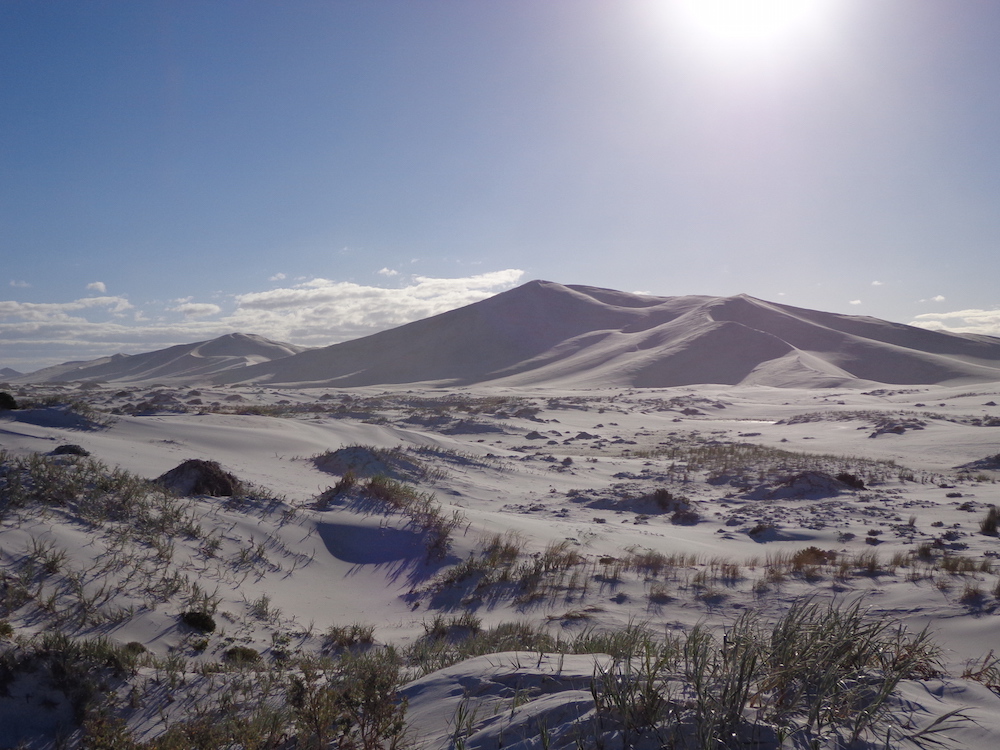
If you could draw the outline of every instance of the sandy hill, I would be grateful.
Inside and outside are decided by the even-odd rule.
[[[222,372],[260,364],[291,356],[305,351],[304,347],[274,341],[252,334],[233,333],[211,340],[176,346],[137,355],[118,354],[89,361],[64,363],[15,378],[16,382],[98,381],[115,382],[168,381],[173,382],[188,382],[207,379]]]
[[[744,295],[725,298],[706,296],[655,297],[584,286],[567,286],[545,281],[533,281],[483,301],[367,337],[220,374],[215,382],[332,386],[356,386],[428,382],[462,386],[488,382],[501,385],[618,386],[665,387],[698,384],[754,384],[793,387],[979,382],[1000,381],[1000,338],[941,333],[866,317],[831,314],[767,302]]]

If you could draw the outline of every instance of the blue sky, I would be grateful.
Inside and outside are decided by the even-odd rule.
[[[1000,3],[990,0],[799,0],[810,13],[750,31],[721,9],[715,17],[699,16],[686,5],[710,0],[392,0],[134,2],[0,0],[0,365],[25,371],[62,361],[154,349],[240,330],[307,345],[326,345],[474,301],[533,278],[665,295],[747,293],[770,301],[936,327],[1000,335],[1000,74]]]

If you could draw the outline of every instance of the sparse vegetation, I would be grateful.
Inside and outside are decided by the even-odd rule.
[[[992,536],[997,536],[1000,525],[1000,510],[995,505],[991,505],[986,515],[980,522],[980,532],[985,535]]]
[[[599,655],[591,689],[598,716],[578,730],[625,744],[715,748],[783,742],[805,747],[866,741],[896,747],[910,730],[888,716],[891,694],[901,679],[926,679],[941,672],[930,640],[850,604],[800,600],[782,613],[778,608],[804,592],[857,592],[893,586],[921,586],[952,612],[978,617],[995,609],[1000,593],[991,541],[975,534],[997,536],[1000,514],[987,502],[989,487],[963,487],[966,503],[943,503],[941,494],[974,474],[939,477],[922,496],[898,481],[931,481],[934,476],[885,461],[799,453],[727,441],[721,431],[649,437],[619,461],[602,424],[603,443],[583,445],[545,409],[587,411],[588,399],[475,399],[391,395],[371,397],[330,395],[318,408],[291,403],[260,411],[274,417],[320,414],[370,422],[397,422],[404,407],[422,430],[461,414],[515,421],[514,431],[534,429],[554,435],[547,448],[504,459],[428,446],[372,450],[416,468],[399,473],[346,470],[315,506],[337,511],[313,516],[312,495],[288,503],[247,485],[226,502],[181,497],[72,449],[19,457],[0,451],[0,522],[10,533],[0,562],[0,690],[11,673],[48,681],[70,658],[87,666],[67,670],[90,687],[66,687],[76,714],[65,735],[87,747],[182,749],[197,747],[403,747],[407,706],[397,692],[407,680],[473,657],[503,651]],[[341,556],[340,539],[316,533],[309,516],[328,521],[350,513],[385,516],[384,525],[416,531],[427,541],[427,560],[372,556],[372,565],[400,584],[411,613],[393,610],[392,620],[374,625],[357,622],[317,629],[274,605],[281,582],[319,555]],[[461,507],[480,498],[465,491],[466,470],[522,471],[548,476],[526,501],[498,491],[490,513],[538,513],[558,531],[545,533],[525,523],[526,538],[509,531],[459,537],[467,519],[425,489]],[[811,470],[858,490],[809,504],[748,500],[748,489],[774,486]],[[83,637],[143,616],[179,626],[156,643],[95,644]],[[568,477],[600,476],[621,469],[622,483],[565,492]],[[997,661],[990,653],[963,675],[997,690]],[[90,540],[85,555],[67,546],[67,535],[49,531],[68,519]],[[662,536],[680,539],[687,532],[709,553],[679,553]],[[396,620],[424,634],[405,646],[389,641]],[[929,506],[981,514],[942,521],[921,515]],[[128,729],[140,706],[153,728],[141,740]],[[249,401],[199,404],[207,411],[253,410]],[[511,714],[538,694],[518,686],[509,702]],[[725,549],[746,549],[748,529],[761,558],[743,559]],[[541,745],[557,737],[539,712],[536,728]],[[578,511],[557,502],[566,493],[572,502],[612,501]],[[953,717],[946,717],[918,740],[932,743]],[[504,609],[523,620],[490,626]],[[634,611],[656,622],[619,624]],[[796,538],[834,546],[837,550],[795,544]],[[479,505],[468,516],[489,530]],[[479,728],[471,708],[461,726]],[[671,523],[703,523],[689,532]],[[602,454],[583,460],[576,449]],[[158,703],[167,694],[180,705]]]

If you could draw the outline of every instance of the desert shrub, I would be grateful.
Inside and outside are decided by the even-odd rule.
[[[79,445],[75,444],[64,444],[57,447],[52,451],[52,455],[68,455],[89,456],[91,453]]]
[[[331,626],[324,635],[325,647],[339,650],[362,646],[371,646],[374,642],[374,626],[355,623],[348,626]]]
[[[19,406],[15,398],[9,393],[4,391],[0,391],[0,411],[5,410],[15,410],[19,408]]]
[[[223,657],[226,662],[237,665],[243,665],[255,663],[260,660],[260,655],[258,651],[252,647],[242,646],[233,646],[223,652]]]
[[[204,633],[210,633],[215,631],[216,625],[214,618],[209,613],[201,611],[188,611],[181,614],[181,619],[185,624],[194,629]]]
[[[14,633],[14,629],[10,622],[4,619],[5,620],[0,620],[0,639],[8,639],[12,637]]]
[[[346,493],[353,489],[357,482],[357,477],[352,469],[348,469],[342,476],[333,489],[334,496]]]
[[[1000,525],[1000,510],[993,504],[987,512],[987,514],[980,522],[980,530],[982,534],[992,536],[998,535],[998,525]]]
[[[678,525],[692,525],[698,523],[701,519],[700,514],[693,510],[687,509],[679,509],[674,512],[671,517],[671,523]]]
[[[786,614],[770,625],[757,613],[748,611],[729,628],[722,639],[701,624],[681,639],[660,643],[640,641],[639,651],[628,650],[597,670],[591,689],[600,719],[613,722],[627,739],[656,735],[659,745],[710,748],[773,746],[761,732],[772,732],[791,741],[788,746],[816,748],[823,737],[839,737],[847,747],[862,738],[883,740],[895,748],[908,738],[903,727],[891,721],[891,696],[901,680],[940,677],[937,652],[925,631],[913,636],[893,621],[868,616],[858,604],[822,606],[808,600],[794,603]],[[942,731],[951,715],[944,717],[929,733]],[[932,740],[926,729],[920,739]],[[753,705],[754,720],[748,719]]]
[[[833,561],[836,557],[835,551],[825,551],[813,546],[811,546],[797,551],[792,556],[791,561],[793,568],[797,570],[805,566],[817,566],[826,564]]]
[[[835,478],[841,482],[855,489],[865,489],[865,484],[863,480],[853,473],[847,472],[842,472],[837,474]]]
[[[397,690],[402,681],[399,662],[393,653],[372,652],[359,656],[344,656],[335,671],[325,673],[312,664],[304,664],[301,673],[290,676],[286,699],[293,713],[297,747],[307,748],[336,747],[363,750],[394,750],[404,745],[406,702],[397,700]]]
[[[670,510],[674,504],[674,497],[667,489],[659,488],[653,492],[652,497],[655,503],[664,511]]]

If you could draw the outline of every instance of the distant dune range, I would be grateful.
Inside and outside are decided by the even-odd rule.
[[[231,368],[241,368],[279,358],[291,356],[306,351],[305,347],[271,341],[263,337],[249,334],[233,333],[212,340],[177,346],[136,355],[118,354],[89,361],[65,363],[8,379],[12,382],[24,382],[28,383],[74,381],[134,382],[205,382]]]
[[[655,297],[592,287],[533,281],[489,299],[366,337],[318,349],[306,349],[244,334],[138,355],[114,357],[47,368],[16,379],[24,382],[97,380],[127,382],[154,381],[341,387],[420,383],[461,386],[485,383],[514,386],[599,387],[664,387],[703,384],[750,384],[786,387],[839,387],[878,384],[913,385],[1000,381],[1000,337],[936,332],[868,317],[832,314],[767,302],[744,295],[723,298],[707,296]]]

